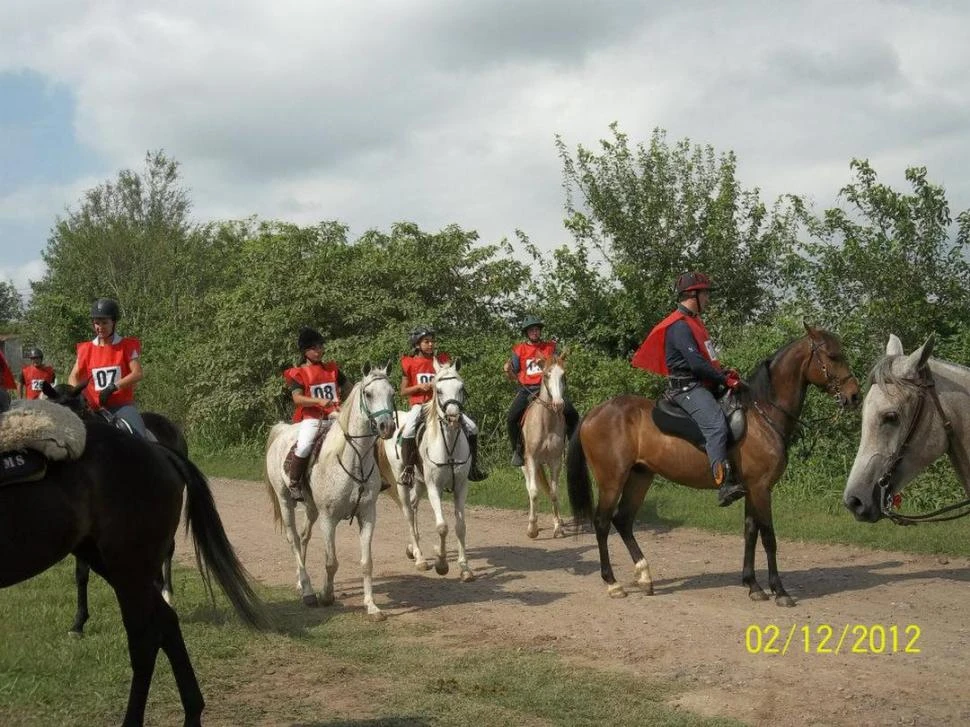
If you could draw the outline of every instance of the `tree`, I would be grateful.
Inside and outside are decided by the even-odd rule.
[[[21,295],[11,281],[0,281],[0,323],[7,325],[15,321],[19,321],[23,312],[23,307]]]

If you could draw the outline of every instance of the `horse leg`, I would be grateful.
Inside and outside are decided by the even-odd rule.
[[[465,505],[467,494],[467,480],[455,485],[454,494],[455,516],[455,531],[458,544],[458,564],[460,571],[460,581],[465,582],[475,581],[476,576],[468,565],[467,560],[465,540],[466,534]]]
[[[771,491],[766,487],[758,492],[756,510],[758,517],[762,544],[765,551],[768,569],[769,588],[775,596],[775,601],[777,606],[791,607],[795,606],[795,601],[785,590],[780,578],[777,565],[777,545],[776,536],[774,531],[771,504]]]
[[[135,727],[143,724],[148,694],[161,641],[157,612],[159,602],[163,603],[152,579],[148,578],[144,582],[120,585],[113,584],[120,609],[127,638],[130,664],[132,669],[132,676],[126,710],[123,722],[124,727]]]
[[[637,577],[636,584],[648,595],[653,595],[653,584],[648,563],[633,534],[633,529],[637,514],[641,506],[652,481],[653,473],[631,472],[613,519],[613,523],[627,548],[634,563],[634,569]]]
[[[205,704],[196,675],[189,657],[176,613],[168,603],[156,603],[156,610],[161,638],[160,644],[170,663],[185,714],[185,727],[201,725],[201,715]]]
[[[162,580],[161,595],[165,602],[170,606],[173,602],[174,591],[172,577],[172,560],[174,556],[175,544],[173,541],[165,558],[162,565]]]
[[[88,588],[90,572],[90,567],[86,561],[80,557],[75,556],[75,577],[77,596],[77,609],[73,624],[68,634],[79,638],[83,636],[83,629],[86,622],[89,618],[88,603]]]
[[[300,534],[300,544],[301,552],[304,564],[306,563],[308,550],[308,545],[312,535],[314,525],[319,515],[319,511],[312,497],[305,499],[304,505],[305,519]]]
[[[744,552],[742,576],[742,584],[749,588],[749,599],[757,601],[767,600],[768,596],[756,581],[754,561],[759,530],[759,526],[750,495],[745,499],[744,544]]]
[[[335,601],[334,590],[334,580],[339,564],[336,553],[335,540],[336,523],[331,514],[326,514],[321,520],[321,528],[324,540],[324,552],[326,576],[326,581],[324,589],[320,595],[320,603],[324,606],[333,605]]]
[[[300,592],[304,605],[311,607],[317,606],[318,602],[306,570],[305,561],[305,547],[302,536],[297,532],[295,506],[291,498],[277,491],[284,532],[293,552],[297,565],[297,587]],[[309,536],[304,533],[308,542]]]
[[[621,584],[617,583],[611,565],[607,541],[612,523],[612,516],[629,475],[629,469],[621,472],[612,472],[604,473],[593,467],[595,478],[599,488],[599,498],[596,509],[593,515],[593,525],[596,536],[601,568],[601,577],[607,586],[608,594],[613,598],[622,598],[627,595]]]
[[[539,529],[537,523],[538,516],[537,514],[538,492],[537,480],[539,474],[537,470],[539,466],[531,455],[527,454],[523,468],[526,486],[529,499],[529,509],[527,535],[530,539],[534,539],[538,537]]]
[[[420,536],[417,521],[417,509],[419,500],[418,483],[416,482],[410,489],[397,484],[401,509],[408,523],[410,541],[405,550],[406,557],[415,561],[415,566],[418,571],[427,571],[430,567],[422,554],[420,547]]]
[[[553,510],[553,529],[552,538],[565,537],[563,530],[563,524],[560,512],[558,494],[558,485],[562,462],[562,457],[556,457],[548,466],[549,474],[547,479],[549,490],[549,495]]]
[[[373,500],[359,515],[360,531],[361,567],[363,579],[363,589],[364,603],[369,618],[374,621],[382,621],[386,619],[386,615],[378,608],[373,599],[372,584],[372,540],[376,516],[376,504]]]
[[[437,475],[441,470],[431,471],[432,467],[426,467],[425,477],[428,497],[435,519],[436,531],[439,537],[434,565],[435,571],[440,575],[446,575],[449,570],[446,554],[446,540],[448,532],[448,526],[443,514],[443,509],[440,492],[436,479]]]

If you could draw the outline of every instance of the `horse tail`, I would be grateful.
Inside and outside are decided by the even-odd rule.
[[[169,450],[162,450],[181,474],[186,483],[186,531],[191,530],[196,552],[196,559],[210,595],[212,590],[207,574],[212,574],[229,600],[237,614],[246,624],[258,628],[268,628],[269,619],[264,606],[250,583],[249,576],[238,559],[228,539],[216,507],[208,481],[195,464]]]
[[[583,420],[579,421],[570,440],[567,455],[567,481],[569,502],[575,519],[580,522],[592,522],[593,515],[592,484],[589,475],[586,458],[580,436]]]
[[[400,508],[401,502],[398,494],[392,467],[388,458],[383,440],[378,439],[375,443],[375,456],[382,482],[390,485],[387,489],[387,493],[395,502]]]

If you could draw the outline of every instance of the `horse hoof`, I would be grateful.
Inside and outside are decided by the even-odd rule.
[[[459,579],[463,582],[473,582],[476,578],[475,574],[469,570],[463,570]]]
[[[555,539],[561,537],[565,537],[563,529],[561,525],[557,524],[553,529],[552,538]]]
[[[68,636],[69,636],[75,639],[80,639],[84,637],[84,635],[82,631],[72,629],[68,632]]]
[[[410,560],[415,560],[415,557],[412,545],[407,545],[405,551],[406,558]]]
[[[769,595],[760,589],[749,592],[749,598],[754,601],[765,601],[769,599]]]
[[[449,571],[449,567],[447,561],[439,561],[435,563],[435,570],[437,574],[442,576],[446,575]]]
[[[785,594],[776,597],[775,601],[777,606],[786,607],[795,607],[795,601],[792,597],[787,594]]]
[[[327,607],[334,605],[336,599],[332,596],[326,597],[321,595],[318,603],[322,606]]]
[[[527,530],[527,536],[531,539],[535,539],[538,537],[539,531],[538,527],[530,526]]]
[[[422,560],[416,562],[416,569],[419,571],[427,571],[431,569],[431,564],[426,561],[422,559]]]
[[[319,600],[316,594],[311,594],[309,595],[305,595],[302,597],[302,601],[305,606],[313,608],[314,607],[318,607],[320,604]]]
[[[640,584],[640,588],[643,594],[650,596],[654,596],[654,591],[653,584],[652,583],[648,584]]]
[[[373,622],[381,622],[387,619],[387,615],[380,611],[376,611],[368,614],[368,619]]]
[[[627,594],[623,587],[619,584],[615,584],[608,587],[608,595],[614,599],[625,598]]]

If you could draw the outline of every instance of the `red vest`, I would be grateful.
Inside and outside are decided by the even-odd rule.
[[[39,367],[32,364],[23,368],[21,374],[21,380],[24,385],[26,398],[30,400],[39,398],[42,392],[43,383],[46,382],[52,385],[55,379],[55,374],[54,369],[50,365],[42,364]]]
[[[335,361],[329,361],[294,367],[284,371],[283,376],[287,384],[297,384],[301,386],[303,395],[314,398],[329,399],[339,403],[340,395],[338,383],[339,369]],[[323,419],[336,409],[336,406],[308,406],[298,405],[294,413],[293,422],[299,422],[305,419]]]
[[[527,341],[516,344],[513,348],[513,352],[519,359],[520,367],[518,373],[518,380],[524,386],[537,386],[541,384],[542,378],[542,360],[555,355],[556,341],[541,341],[534,344]]]
[[[16,383],[14,380],[13,374],[2,352],[0,352],[0,388],[11,390],[16,389]]]
[[[690,328],[701,353],[714,367],[720,369],[720,363],[714,356],[714,351],[710,336],[702,320],[697,316],[689,316],[678,308],[653,328],[634,355],[631,362],[633,366],[663,375],[668,375],[665,351],[666,332],[670,325],[680,320],[685,320]]]
[[[110,343],[103,345],[96,345],[92,340],[77,344],[77,364],[79,380],[89,380],[84,392],[85,397],[92,408],[100,408],[99,393],[111,384],[117,384],[121,379],[131,373],[130,362],[140,357],[140,340],[132,337],[124,337],[117,343]],[[134,399],[134,391],[132,387],[116,390],[105,404],[110,408],[132,403]]]
[[[435,357],[441,365],[447,363],[451,360],[447,353],[439,352],[433,357],[427,357],[423,355],[405,356],[401,358],[401,367],[408,387],[431,382],[434,376],[434,363]],[[409,403],[412,405],[425,403],[431,399],[433,394],[429,392],[425,393],[418,392],[409,395]]]

